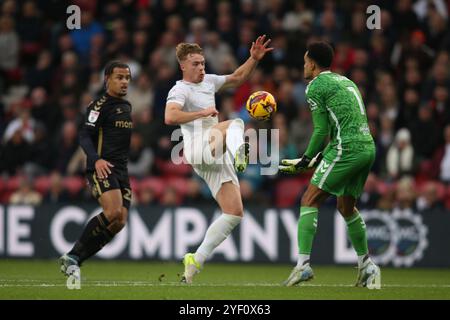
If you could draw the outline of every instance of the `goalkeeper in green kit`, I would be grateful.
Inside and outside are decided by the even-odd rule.
[[[307,149],[300,159],[283,159],[279,168],[281,172],[294,174],[316,167],[308,187],[301,200],[300,217],[298,223],[298,240],[299,252],[298,261],[284,285],[292,286],[315,277],[309,261],[313,242],[317,227],[318,207],[331,195],[337,196],[337,209],[346,221],[348,236],[358,256],[358,275],[356,287],[380,288],[380,270],[369,257],[365,224],[355,205],[363,190],[364,185],[375,158],[375,146],[369,129],[364,105],[357,86],[348,78],[329,71],[333,58],[333,50],[330,45],[324,42],[315,42],[308,45],[304,58],[304,77],[311,80],[306,89],[306,98],[311,110],[314,130]],[[330,139],[328,145],[321,151],[327,136]]]

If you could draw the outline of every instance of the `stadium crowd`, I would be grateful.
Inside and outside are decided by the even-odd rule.
[[[450,62],[449,1],[439,0],[357,1],[271,0],[210,1],[206,0],[80,0],[76,1],[0,0],[0,203],[57,203],[75,201],[93,201],[83,177],[84,155],[78,144],[78,135],[86,107],[103,89],[103,67],[110,59],[119,59],[129,64],[133,78],[127,98],[132,103],[134,127],[129,162],[134,204],[191,205],[211,202],[208,189],[187,165],[174,165],[171,160],[172,147],[178,142],[170,141],[174,127],[164,125],[163,118],[167,92],[181,77],[175,55],[175,45],[180,42],[195,42],[203,46],[208,73],[229,74],[248,57],[250,44],[258,35],[268,34],[275,50],[262,61],[250,80],[236,90],[220,92],[217,101],[220,120],[241,116],[249,128],[279,128],[280,159],[300,156],[305,150],[313,129],[305,95],[306,82],[303,78],[303,55],[308,41],[322,39],[331,42],[336,50],[332,70],[348,77],[357,84],[363,96],[371,131],[377,146],[377,157],[360,202],[360,208],[412,208],[418,210],[450,208]],[[278,175],[261,176],[258,165],[251,165],[240,177],[243,203],[285,207],[297,205],[311,173],[295,177]],[[278,111],[269,124],[250,120],[244,106],[247,97],[257,89],[272,92],[278,102]],[[366,7],[375,3],[381,7],[381,30],[368,30]],[[68,30],[66,8],[72,3],[81,7],[81,29]]]

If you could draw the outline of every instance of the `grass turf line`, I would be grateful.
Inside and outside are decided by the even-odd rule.
[[[182,263],[106,261],[87,261],[82,269],[82,277],[81,290],[68,290],[66,286],[66,278],[60,273],[58,260],[0,260],[0,299],[166,299],[175,300],[192,299],[207,300],[212,299],[239,300],[256,299],[260,300],[353,299],[450,299],[450,269],[406,269],[382,268],[382,290],[373,290],[353,287],[357,270],[351,266],[313,266],[315,279],[296,287],[287,288],[279,285],[288,276],[293,265],[245,264],[206,264],[205,268],[195,279],[193,285],[179,284],[179,276],[183,271]]]

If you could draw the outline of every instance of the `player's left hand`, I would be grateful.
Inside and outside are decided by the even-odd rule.
[[[267,47],[272,39],[269,39],[265,42],[266,35],[264,35],[258,37],[255,42],[253,42],[250,50],[250,54],[252,58],[258,61],[262,59],[266,53],[271,51],[275,48],[271,47]]]
[[[278,167],[280,172],[286,173],[289,174],[295,174],[308,169],[313,168],[321,161],[322,157],[322,153],[320,151],[315,157],[311,159],[305,155],[300,158],[294,159],[283,159],[280,163],[283,164]]]

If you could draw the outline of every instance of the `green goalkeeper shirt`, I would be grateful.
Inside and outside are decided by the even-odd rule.
[[[373,147],[373,140],[369,130],[367,118],[363,101],[357,87],[352,81],[345,77],[329,71],[323,71],[309,83],[306,89],[306,97],[311,110],[314,129],[312,136],[305,154],[307,157],[312,158],[320,151],[327,136],[331,137],[327,148],[333,148],[340,152],[344,149],[348,150],[357,149],[366,146]]]

